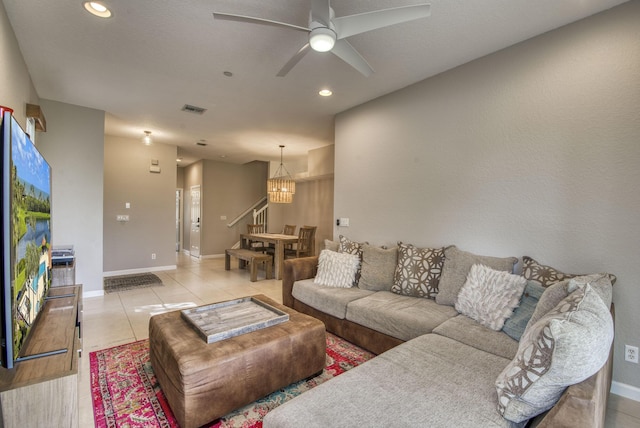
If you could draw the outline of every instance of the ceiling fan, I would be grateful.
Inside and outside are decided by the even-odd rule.
[[[311,8],[308,27],[259,18],[234,14],[213,12],[214,19],[243,22],[287,28],[308,33],[310,41],[300,48],[276,75],[280,77],[284,76],[299,62],[310,49],[320,52],[331,52],[368,78],[374,71],[364,58],[347,42],[347,37],[359,34],[373,30],[430,16],[430,4],[422,4],[398,7],[340,17],[336,17],[330,5],[330,0],[311,0]]]

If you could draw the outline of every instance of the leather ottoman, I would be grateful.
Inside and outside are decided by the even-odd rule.
[[[272,392],[322,371],[325,365],[326,343],[324,324],[320,321],[279,304],[263,295],[252,296],[289,314],[289,321],[209,344],[203,339],[189,323],[182,318],[180,310],[152,316],[149,325],[150,359],[156,377],[181,428],[195,428],[223,416]]]

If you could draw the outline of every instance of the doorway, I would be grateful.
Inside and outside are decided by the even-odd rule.
[[[183,199],[182,197],[183,189],[179,188],[176,191],[176,205],[175,210],[176,222],[176,252],[180,252],[183,247],[183,234],[182,230],[183,224]]]
[[[200,224],[201,214],[201,189],[199,184],[191,187],[190,191],[191,195],[191,212],[190,243],[190,255],[196,257],[200,257],[200,230],[201,222]]]

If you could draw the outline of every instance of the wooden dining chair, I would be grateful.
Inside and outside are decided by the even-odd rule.
[[[315,234],[317,227],[315,226],[302,226],[299,230],[298,236],[298,240],[294,249],[285,249],[285,258],[292,258],[305,257],[314,255],[315,251]]]
[[[265,224],[247,224],[247,230],[248,234],[252,234],[265,233]],[[248,244],[248,248],[255,251],[259,251],[264,252],[266,248],[263,242],[259,241],[255,241],[249,240]]]
[[[282,234],[287,235],[295,235],[295,233],[297,226],[295,225],[287,225],[285,224],[283,228]],[[275,252],[275,244],[271,243],[270,243],[267,248],[267,252],[273,255]],[[293,244],[285,244],[285,249],[291,249],[293,248]]]
[[[297,226],[295,225],[287,225],[285,224],[283,228],[283,234],[288,235],[295,235]],[[286,244],[284,249],[293,249],[293,244]]]

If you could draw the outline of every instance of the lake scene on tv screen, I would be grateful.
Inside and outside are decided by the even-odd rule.
[[[14,358],[18,356],[25,339],[43,304],[50,283],[51,251],[51,231],[50,227],[51,211],[51,172],[48,164],[20,127],[14,121],[11,128],[11,158],[12,162],[11,179],[11,193],[12,201],[11,208],[13,253],[12,268],[13,288],[12,292],[13,332],[13,351]]]

